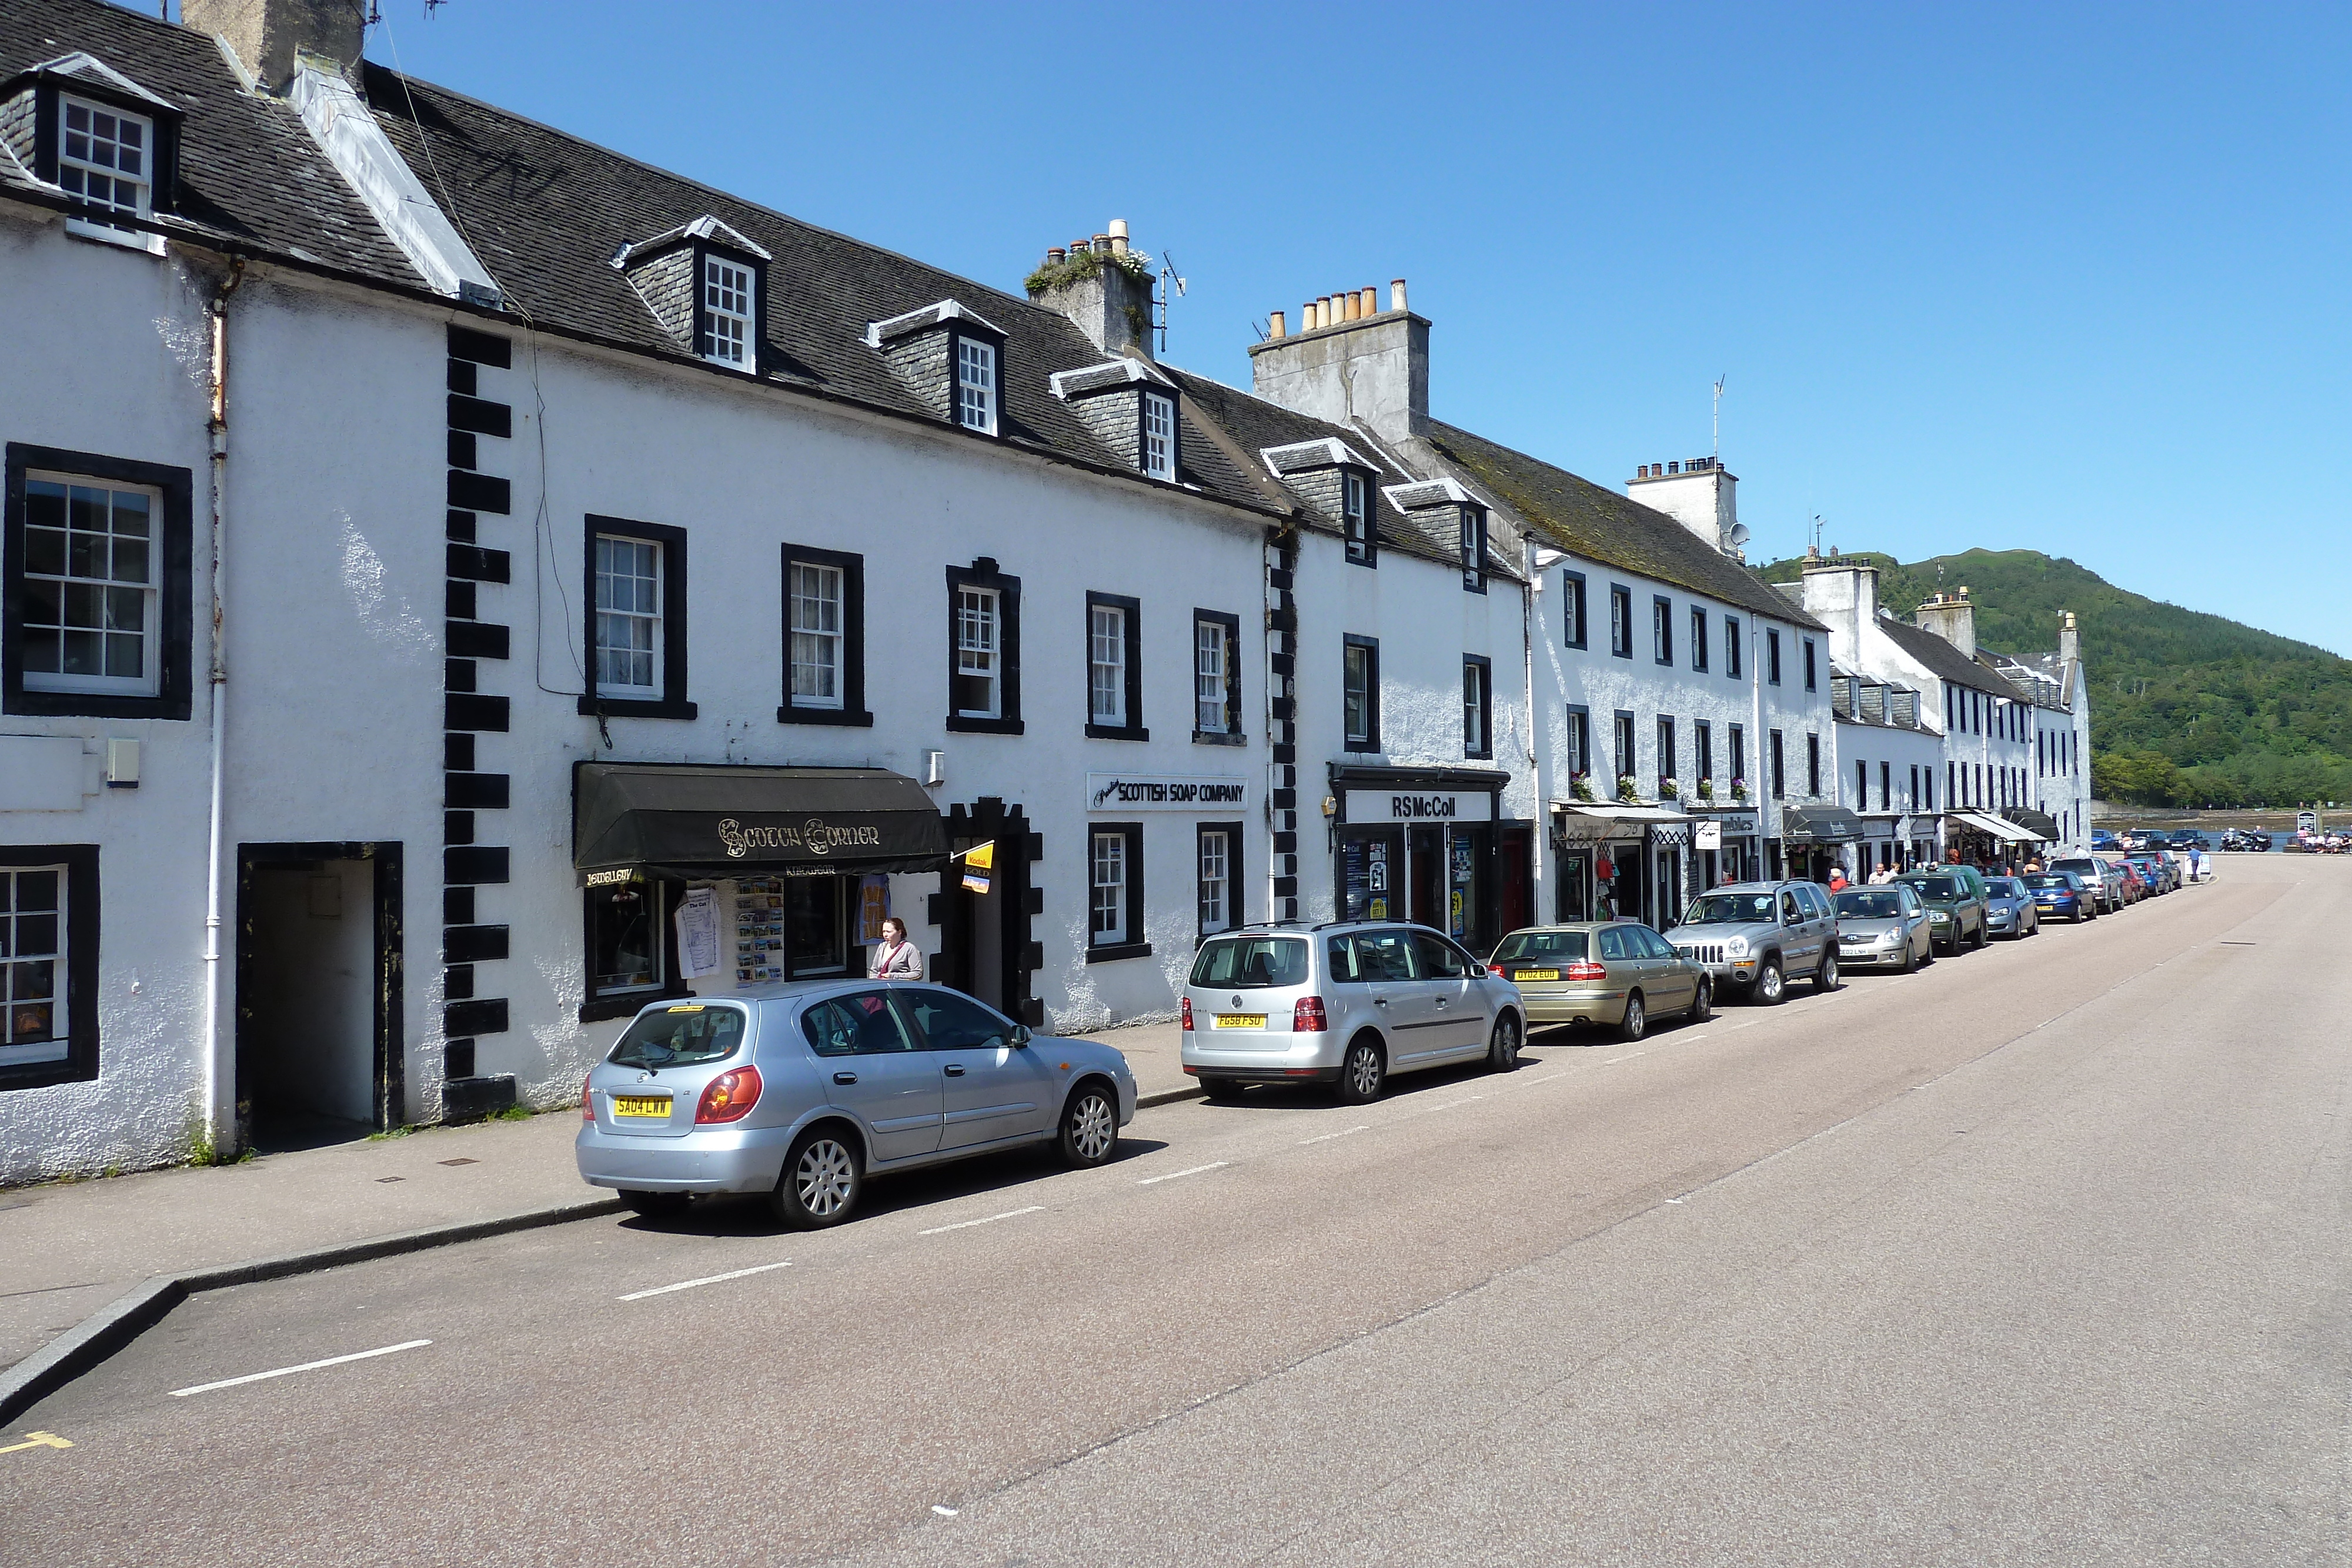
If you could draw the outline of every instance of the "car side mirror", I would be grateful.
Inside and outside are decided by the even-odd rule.
[[[1026,1048],[1031,1042],[1033,1037],[1026,1025],[1016,1025],[1010,1037],[1010,1043],[1013,1048],[1019,1049]]]

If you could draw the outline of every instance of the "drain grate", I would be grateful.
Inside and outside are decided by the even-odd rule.
[[[468,1166],[478,1162],[475,1159],[470,1157],[457,1157],[436,1162],[439,1166]]]

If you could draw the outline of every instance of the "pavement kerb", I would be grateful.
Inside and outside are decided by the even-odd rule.
[[[619,1198],[599,1198],[555,1205],[494,1218],[415,1229],[309,1250],[152,1278],[0,1374],[0,1427],[99,1364],[164,1319],[180,1303],[197,1292],[284,1278],[532,1228],[567,1223],[621,1212],[625,1207]]]
[[[1193,1099],[1203,1098],[1205,1092],[1196,1083],[1189,1083],[1182,1087],[1138,1096],[1138,1110]]]

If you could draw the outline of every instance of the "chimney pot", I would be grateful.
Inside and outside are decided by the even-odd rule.
[[[1345,319],[1354,320],[1361,319],[1362,312],[1360,297],[1352,290],[1342,297],[1345,311]]]
[[[1278,309],[1271,312],[1269,319],[1269,336],[1274,339],[1281,339],[1286,336],[1285,313]]]
[[[1129,246],[1129,235],[1126,220],[1115,218],[1108,223],[1108,234],[1113,255],[1123,255],[1128,253]]]
[[[1361,303],[1361,315],[1368,318],[1379,313],[1376,288],[1370,287],[1360,289],[1359,294]]]
[[[1046,260],[1049,265],[1061,262],[1066,259],[1066,253],[1064,247],[1048,247],[1046,254]]]
[[[1327,328],[1334,324],[1331,298],[1328,297],[1318,297],[1316,307],[1317,310],[1317,327]]]
[[[1108,253],[1110,249],[1110,236],[1107,234],[1097,234],[1092,238],[1092,246],[1096,251]]]
[[[1408,309],[1406,282],[1404,278],[1400,277],[1391,280],[1391,310],[1402,312]]]

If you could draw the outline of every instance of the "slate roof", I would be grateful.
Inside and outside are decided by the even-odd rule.
[[[2032,697],[1991,669],[1967,655],[1942,636],[1888,615],[1882,615],[1876,624],[1898,647],[1941,679],[1998,697],[2021,702],[2032,702]]]
[[[183,111],[175,214],[159,214],[158,228],[228,249],[269,252],[421,288],[425,283],[320,150],[289,102],[247,93],[211,37],[99,0],[5,0],[0,6],[0,80],[79,50]],[[13,159],[0,157],[0,191],[58,204],[62,193],[38,183]]]
[[[1799,605],[1785,601],[1751,571],[1707,545],[1672,517],[1565,470],[1442,422],[1433,422],[1425,440],[1432,450],[1512,509],[1538,538],[1585,559],[1659,580],[1802,627],[1825,629]]]

